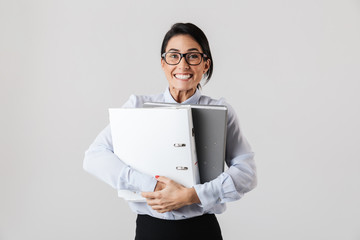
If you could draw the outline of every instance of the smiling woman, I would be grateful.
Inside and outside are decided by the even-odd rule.
[[[203,51],[201,47],[194,39],[191,35],[178,35],[171,38],[168,42],[166,49],[166,53],[162,54],[161,64],[169,84],[170,93],[176,101],[180,103],[184,101],[194,94],[202,79],[204,74],[210,69],[211,61]]]
[[[138,215],[136,223],[136,240],[154,239],[158,240],[179,239],[198,239],[217,240],[222,239],[221,231],[215,215],[225,212],[225,203],[239,199],[247,192],[253,189],[256,185],[256,170],[254,160],[254,153],[240,129],[236,115],[232,107],[223,99],[215,99],[202,95],[200,91],[200,81],[206,77],[206,82],[210,80],[213,69],[213,60],[206,36],[198,27],[190,23],[176,23],[167,33],[164,38],[161,49],[161,65],[168,82],[168,86],[163,94],[144,96],[132,96],[122,107],[129,108],[137,108],[142,107],[144,102],[158,102],[211,105],[226,105],[228,109],[228,118],[226,146],[226,163],[229,168],[212,181],[187,188],[172,180],[163,176],[150,176],[138,171],[127,165],[114,154],[110,127],[108,126],[101,132],[86,152],[84,162],[84,169],[119,190],[129,190],[142,192],[142,196],[146,198],[147,202],[129,202],[130,208]]]

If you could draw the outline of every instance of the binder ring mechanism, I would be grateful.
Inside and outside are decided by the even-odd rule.
[[[174,147],[184,147],[187,145],[184,143],[176,143],[175,142]]]

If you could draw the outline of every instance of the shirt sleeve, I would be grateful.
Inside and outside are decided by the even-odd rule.
[[[113,149],[112,139],[110,125],[108,125],[96,138],[85,153],[85,157],[83,163],[84,170],[95,176],[108,184],[118,190],[147,191],[153,191],[157,182],[154,177],[137,171],[126,164],[114,154]],[[136,96],[131,96],[128,102],[124,103],[123,107],[136,107]]]
[[[254,160],[254,155],[248,142],[241,132],[237,117],[233,109],[230,105],[226,104],[228,108],[228,119],[226,147],[226,155],[225,159],[226,163],[229,168],[215,179],[207,183],[195,185],[194,187],[201,203],[199,205],[203,208],[205,212],[211,209],[217,204],[238,200],[247,192],[255,188],[257,183],[256,168]]]

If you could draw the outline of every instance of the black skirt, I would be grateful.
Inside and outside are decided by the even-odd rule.
[[[201,216],[196,217],[182,220],[167,220],[155,218],[147,215],[138,215],[136,222],[136,233],[135,240],[193,240],[191,239],[198,240],[204,239],[209,240],[222,240],[221,230],[218,222],[214,214],[206,214]]]

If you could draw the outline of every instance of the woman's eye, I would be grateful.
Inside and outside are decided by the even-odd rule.
[[[175,59],[176,59],[180,56],[177,54],[169,54],[169,57]]]
[[[189,57],[189,59],[195,59],[199,58],[199,54],[190,54]]]

